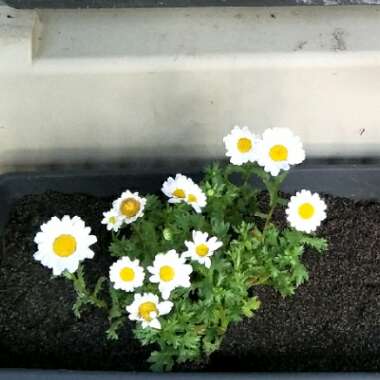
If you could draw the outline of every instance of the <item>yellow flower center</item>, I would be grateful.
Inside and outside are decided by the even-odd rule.
[[[68,257],[72,255],[76,250],[77,246],[76,239],[71,235],[67,234],[64,234],[60,235],[54,240],[53,245],[53,250],[56,255],[60,257]]]
[[[110,224],[115,224],[116,222],[116,217],[115,216],[111,216],[108,221],[109,221]]]
[[[197,197],[193,194],[189,194],[188,198],[188,202],[191,203],[197,202]]]
[[[163,281],[167,282],[172,281],[175,275],[175,272],[173,268],[169,266],[162,266],[160,269],[160,279]]]
[[[178,188],[174,190],[172,194],[174,197],[181,198],[181,199],[185,198],[185,193],[183,189],[179,188]]]
[[[309,219],[314,215],[315,211],[314,206],[310,203],[306,202],[308,203],[304,203],[298,207],[298,212],[301,218],[305,219]]]
[[[121,204],[120,209],[121,214],[129,218],[136,216],[140,209],[140,202],[134,198],[128,198],[124,200],[123,200]]]
[[[275,161],[283,161],[287,159],[288,157],[288,150],[284,145],[278,144],[273,146],[272,147],[269,152],[269,154],[272,160]]]
[[[209,252],[209,249],[207,245],[205,244],[201,244],[196,247],[196,251],[197,255],[202,257],[206,256]]]
[[[135,277],[135,273],[133,269],[129,267],[125,267],[120,270],[120,277],[123,281],[128,282],[133,281]]]
[[[143,302],[139,307],[138,312],[140,317],[147,321],[151,321],[152,319],[150,315],[153,312],[157,313],[157,308],[155,303],[151,302]]]
[[[240,153],[245,153],[249,152],[252,148],[252,142],[250,139],[246,138],[240,138],[237,143],[237,147]]]

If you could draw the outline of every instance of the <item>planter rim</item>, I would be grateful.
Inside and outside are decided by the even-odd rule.
[[[352,372],[332,373],[256,373],[193,373],[161,373],[163,374],[144,372],[139,373],[127,372],[76,371],[60,370],[41,370],[37,369],[29,370],[24,369],[20,370],[10,369],[4,369],[0,371],[0,380],[107,380],[153,380],[157,379],[180,380],[202,380],[206,378],[208,380],[227,380],[231,379],[236,380],[338,380],[342,379],[347,380],[372,380],[379,379],[379,373]]]
[[[62,178],[70,176],[77,176],[92,177],[98,175],[134,175],[163,174],[180,172],[193,173],[202,172],[205,167],[214,162],[223,164],[228,162],[225,160],[212,158],[210,159],[181,159],[174,162],[170,159],[164,160],[150,160],[152,159],[135,160],[125,163],[119,163],[99,164],[95,163],[89,164],[63,165],[47,165],[17,169],[13,168],[0,174],[0,186],[5,182],[18,178],[24,177],[30,180],[43,177],[48,178]],[[355,170],[376,171],[380,168],[380,158],[311,158],[301,164],[291,168],[290,172],[300,171],[314,169],[322,169],[326,171],[334,171],[338,170],[347,171]]]
[[[196,160],[162,161],[147,160],[143,161],[132,161],[127,164],[87,165],[70,167],[66,166],[43,167],[27,171],[11,172],[0,175],[0,200],[2,204],[2,211],[0,215],[0,234],[8,219],[8,215],[14,202],[26,195],[43,193],[49,190],[71,194],[76,193],[87,193],[95,196],[110,197],[122,192],[125,188],[125,183],[141,182],[143,186],[135,189],[144,193],[150,192],[151,187],[158,189],[166,178],[179,172],[191,176],[197,181],[201,178],[200,173],[212,160]],[[294,192],[303,188],[318,192],[356,199],[380,199],[380,159],[310,159],[302,164],[291,169],[283,187],[283,192]],[[262,183],[257,179],[253,177],[253,184],[260,187]]]

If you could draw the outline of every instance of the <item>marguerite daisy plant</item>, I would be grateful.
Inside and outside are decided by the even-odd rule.
[[[142,196],[127,189],[112,204],[112,209],[104,213],[101,222],[112,233],[109,251],[115,259],[106,276],[100,276],[90,291],[86,283],[83,260],[95,256],[90,247],[97,240],[79,217],[54,218],[42,226],[35,239],[37,245],[36,260],[72,281],[78,297],[73,307],[75,315],[80,316],[80,310],[86,306],[100,307],[109,312],[107,338],[118,339],[118,331],[127,319],[138,322],[134,325],[134,335],[145,345],[156,348],[149,359],[153,370],[170,370],[174,365],[207,357],[219,347],[229,326],[245,317],[252,317],[262,303],[255,294],[258,285],[268,285],[284,296],[290,296],[309,277],[301,258],[306,245],[322,253],[327,247],[326,241],[316,236],[317,228],[326,217],[326,205],[319,195],[306,190],[300,190],[287,202],[280,192],[280,187],[291,167],[302,162],[306,158],[301,140],[288,129],[278,128],[267,129],[261,136],[245,127],[235,126],[223,140],[230,163],[224,165],[216,164],[207,169],[203,180],[198,183],[180,173],[164,180],[161,190],[163,194]],[[272,223],[275,209],[287,203],[286,217],[291,227],[283,228],[284,223]],[[260,201],[260,191],[251,180],[252,175],[260,178],[268,193],[269,203]]]
[[[169,198],[168,203],[178,203],[186,201],[188,195],[188,191],[191,185],[193,185],[193,181],[189,178],[179,173],[174,177],[176,178],[170,177],[163,183],[161,191]]]
[[[126,256],[121,258],[110,266],[109,276],[110,280],[113,284],[113,288],[123,290],[127,292],[132,292],[137,288],[142,287],[145,276],[144,268],[140,266],[139,259],[132,260]]]
[[[106,225],[107,230],[110,231],[118,232],[123,222],[123,220],[118,211],[114,209],[110,209],[112,210],[103,213],[103,218],[101,222],[101,223]]]
[[[185,202],[191,206],[197,213],[201,213],[203,208],[206,206],[207,202],[207,198],[203,191],[202,190],[197,184],[193,183],[187,188],[186,198]]]
[[[326,204],[317,193],[312,193],[306,190],[302,190],[296,193],[296,195],[291,197],[286,210],[287,218],[291,226],[299,231],[302,231],[308,233],[314,232],[321,223],[326,217]]]
[[[148,327],[156,329],[161,329],[161,325],[159,317],[163,316],[169,313],[173,307],[173,303],[169,301],[160,301],[157,295],[150,293],[146,293],[142,294],[136,293],[133,302],[125,308],[129,314],[129,319],[133,321],[137,321],[141,322],[142,329]]]
[[[214,236],[209,238],[208,232],[194,231],[192,233],[192,241],[185,241],[185,244],[188,250],[183,253],[184,257],[190,257],[194,261],[196,261],[206,266],[206,268],[210,268],[211,264],[211,257],[218,249],[222,247],[223,243]]]
[[[264,131],[258,150],[258,164],[263,167],[265,171],[269,173],[273,176],[277,176],[281,170],[289,170],[290,166],[302,163],[305,158],[305,152],[303,148],[303,145],[300,139],[292,133],[292,131],[286,128],[272,128]]]
[[[169,252],[157,254],[152,265],[147,268],[150,273],[151,273],[150,282],[154,283],[158,283],[158,287],[163,299],[167,300],[174,289],[178,287],[182,287],[186,288],[190,287],[190,275],[192,272],[192,266],[185,263],[185,258],[181,256],[174,250],[167,251]]]
[[[241,165],[248,162],[255,162],[258,157],[258,147],[260,141],[258,137],[254,134],[245,126],[243,127],[235,126],[229,134],[223,138],[226,150],[226,156],[230,157],[230,162],[235,165]]]
[[[61,219],[54,217],[47,222],[41,225],[41,231],[37,233],[34,240],[38,247],[37,251],[34,255],[35,260],[39,261],[45,267],[52,269],[54,275],[59,275],[66,271],[72,273],[76,271],[81,261],[87,258],[94,258],[94,253],[90,246],[97,242],[96,236],[90,234],[92,229],[86,226],[83,220],[77,216],[71,217],[66,215]]]
[[[179,203],[183,202],[188,204],[198,213],[202,213],[202,208],[206,206],[207,202],[207,198],[205,194],[202,190],[192,179],[185,176],[181,174],[177,174],[174,178],[170,177],[163,183],[161,191],[169,198],[168,203]]]
[[[133,193],[128,190],[123,192],[120,197],[113,202],[113,209],[117,211],[118,217],[122,223],[129,224],[135,222],[139,218],[143,216],[143,214],[146,202],[146,198],[140,197],[138,192]]]

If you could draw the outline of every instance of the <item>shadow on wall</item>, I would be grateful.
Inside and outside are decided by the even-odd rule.
[[[38,84],[41,91],[38,102],[28,102],[22,88],[17,89],[21,96],[20,102],[25,105],[21,113],[18,105],[13,107],[4,107],[0,128],[0,136],[4,144],[0,155],[0,171],[3,166],[12,167],[98,163],[134,161],[138,159],[190,159],[195,157],[212,159],[224,156],[224,149],[222,138],[230,128],[227,116],[225,125],[221,125],[216,121],[220,116],[217,109],[215,114],[214,104],[209,93],[201,90],[204,85],[207,89],[207,83],[198,83],[191,88],[186,87],[181,76],[177,72],[165,75],[167,85],[163,95],[162,81],[148,81],[143,83],[143,79],[131,82],[122,78],[118,78],[120,91],[115,91],[109,83],[91,83],[91,90],[96,99],[89,97],[87,93],[78,92],[70,84],[52,93],[50,83]],[[68,100],[67,93],[73,94]],[[41,107],[41,103],[49,106]]]
[[[177,171],[190,172],[198,172],[210,163],[216,160],[219,161],[225,157],[217,156],[200,157],[200,155],[194,154],[194,149],[189,150],[184,156],[182,147],[172,147],[169,151],[174,152],[170,155],[158,152],[155,148],[149,149],[145,149],[143,155],[140,149],[133,150],[129,149],[127,154],[124,150],[108,152],[103,150],[95,149],[63,149],[58,151],[54,149],[13,151],[7,153],[7,160],[0,165],[0,173],[10,172],[31,171],[42,171],[58,169],[60,170],[87,169],[106,170],[121,169],[133,172],[145,171],[152,172],[166,172],[175,174]],[[182,155],[178,156],[175,151],[181,151]]]
[[[113,150],[111,154],[107,154],[103,151],[95,149],[84,149],[40,150],[25,150],[8,152],[8,160],[0,164],[0,174],[13,172],[46,171],[53,171],[58,170],[63,172],[75,170],[84,171],[88,170],[105,171],[121,170],[126,172],[135,173],[145,172],[152,173],[166,173],[174,175],[179,172],[186,173],[198,173],[215,161],[228,163],[228,159],[224,155],[204,156],[197,154],[195,149],[191,149],[185,152],[181,147],[172,147],[170,155],[160,152],[153,148],[149,150],[149,154],[142,154],[140,149],[129,150],[127,155],[124,150],[119,152]],[[346,164],[351,165],[363,164],[380,166],[380,157],[372,156],[354,155],[341,157],[334,155],[317,156],[309,155],[304,165]],[[177,155],[175,151],[181,151],[181,155]]]

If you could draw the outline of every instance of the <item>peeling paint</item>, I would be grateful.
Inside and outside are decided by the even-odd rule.
[[[303,40],[303,41],[298,42],[293,50],[296,51],[298,51],[303,50],[303,49],[308,42],[308,41]]]
[[[333,44],[332,49],[335,51],[343,51],[347,50],[347,48],[345,38],[345,34],[344,30],[340,28],[336,28],[332,34],[333,38]]]

